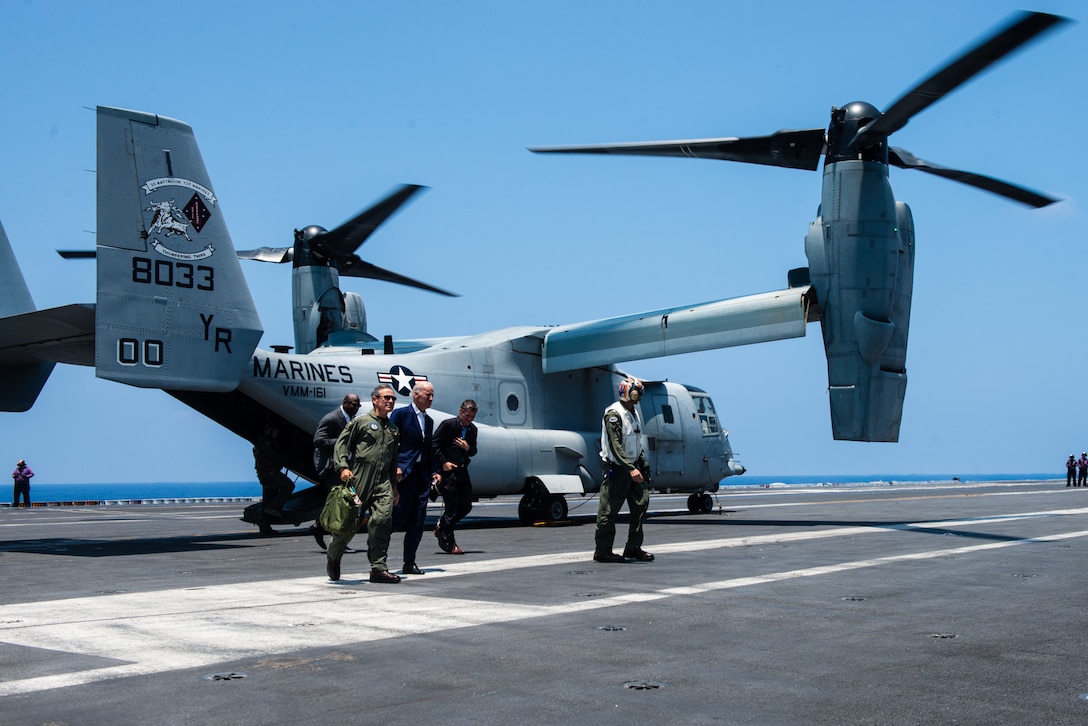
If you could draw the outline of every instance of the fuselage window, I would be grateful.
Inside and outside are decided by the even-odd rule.
[[[661,408],[662,415],[664,423],[669,424],[673,424],[675,421],[673,411],[671,405],[664,404]]]
[[[509,394],[506,400],[507,410],[511,412],[516,412],[519,408],[520,404],[519,400],[515,394]]]

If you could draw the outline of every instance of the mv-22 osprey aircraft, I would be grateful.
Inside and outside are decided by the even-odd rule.
[[[429,380],[437,388],[432,414],[444,419],[467,397],[479,402],[479,453],[472,465],[477,497],[522,493],[521,520],[562,519],[567,511],[565,496],[590,494],[600,487],[600,416],[625,374],[616,364],[640,359],[803,336],[807,322],[821,320],[828,361],[833,432],[838,440],[897,441],[906,381],[905,360],[914,248],[910,208],[894,199],[887,179],[889,163],[952,178],[1036,207],[1056,200],[1005,182],[937,166],[887,145],[887,137],[923,108],[1063,19],[1032,13],[1020,18],[947,65],[881,114],[867,103],[853,103],[832,112],[831,127],[754,138],[542,149],[537,151],[597,152],[708,157],[814,169],[825,155],[823,200],[805,241],[810,268],[791,272],[787,290],[554,327],[514,327],[467,337],[413,341],[376,338],[369,333],[362,299],[339,288],[343,276],[369,277],[445,292],[361,261],[355,250],[420,187],[406,186],[333,231],[314,226],[296,231],[293,247],[236,251],[190,126],[148,113],[98,107],[97,302],[36,311],[5,235],[0,249],[0,314],[0,410],[23,411],[31,407],[56,362],[94,366],[98,377],[166,392],[253,443],[272,419],[285,430],[291,470],[313,482],[311,436],[319,418],[350,392],[363,393],[384,382],[406,396],[416,381]],[[647,452],[655,490],[689,493],[689,510],[710,511],[720,479],[742,473],[709,395],[697,387],[648,380],[641,403]],[[238,258],[293,263],[295,351],[258,349],[262,331]],[[313,517],[320,505],[310,488],[295,495],[279,521],[297,524]]]

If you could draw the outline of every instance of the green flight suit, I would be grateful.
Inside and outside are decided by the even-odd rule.
[[[637,409],[627,413],[620,403],[616,402],[605,410],[602,425],[602,458],[604,462],[604,480],[600,488],[599,505],[595,531],[595,555],[611,554],[616,532],[615,520],[626,500],[630,514],[628,535],[625,549],[639,550],[643,542],[642,524],[649,505],[648,468],[644,459],[641,444],[641,422]],[[630,471],[637,468],[643,475],[643,483],[637,483],[632,480]]]
[[[399,429],[387,419],[378,418],[372,411],[356,416],[341,432],[334,447],[333,464],[337,473],[348,467],[352,473],[351,484],[360,498],[362,510],[370,509],[370,517],[367,524],[368,544],[368,557],[372,570],[387,570],[387,555],[391,534],[394,483],[396,479],[396,465],[399,446]],[[334,531],[328,550],[328,557],[337,563],[356,532],[352,531]]]

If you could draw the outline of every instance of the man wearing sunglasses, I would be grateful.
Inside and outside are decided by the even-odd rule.
[[[341,483],[353,489],[355,504],[362,510],[369,509],[371,514],[367,524],[368,544],[368,557],[371,566],[370,583],[400,583],[400,577],[388,571],[387,555],[390,538],[392,510],[398,500],[397,481],[397,458],[400,434],[395,424],[388,419],[395,405],[396,395],[388,385],[379,385],[372,393],[372,410],[355,417],[342,431],[334,448],[334,466]],[[340,578],[340,559],[355,533],[353,528],[334,532],[328,548],[327,573],[332,581]]]

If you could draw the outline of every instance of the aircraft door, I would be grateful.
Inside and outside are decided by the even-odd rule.
[[[504,425],[519,427],[526,423],[528,402],[525,385],[522,381],[510,380],[504,380],[499,382],[498,390],[499,396],[498,406],[500,423]]]
[[[649,459],[654,475],[667,474],[683,474],[684,448],[683,423],[680,415],[681,411],[677,398],[666,391],[662,385],[659,392],[653,392],[643,399],[642,411]],[[646,388],[657,388],[652,383]]]

